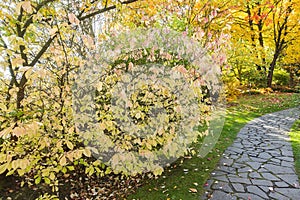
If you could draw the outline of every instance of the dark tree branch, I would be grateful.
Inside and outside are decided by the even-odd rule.
[[[33,23],[33,14],[31,15],[30,15],[29,19],[27,19],[23,26],[23,30],[21,32],[21,36],[22,38],[25,34],[27,29],[30,25],[31,24]],[[35,10],[34,14],[36,14],[37,14],[40,9],[47,4],[51,2],[54,2],[54,0],[46,0],[42,2],[35,7],[36,12]]]
[[[91,13],[84,16],[79,16],[78,19],[80,20],[84,20],[92,17],[105,12],[112,10],[116,8],[116,5],[112,5],[112,6],[102,8],[102,9],[96,11]],[[139,1],[137,0],[129,0],[121,2],[122,5],[125,5],[135,2]]]
[[[52,42],[57,36],[58,35],[53,35],[55,36],[50,37],[38,53],[35,57],[31,62],[29,65],[30,66],[34,66],[38,61],[41,57],[46,51],[49,47]]]

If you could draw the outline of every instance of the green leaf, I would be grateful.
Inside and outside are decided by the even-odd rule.
[[[93,166],[90,166],[90,169],[88,175],[91,176],[94,172],[95,170]]]
[[[51,182],[51,181],[48,177],[44,177],[44,179],[45,183],[49,185]]]
[[[6,175],[6,176],[10,176],[10,175],[14,174],[15,170],[13,170],[9,171]]]
[[[41,181],[41,176],[38,176],[35,180],[35,184],[39,184]]]
[[[65,174],[66,172],[67,174],[67,168],[65,167],[63,167],[61,171]]]
[[[70,171],[74,171],[74,169],[75,171],[74,166],[67,166],[67,167]]]

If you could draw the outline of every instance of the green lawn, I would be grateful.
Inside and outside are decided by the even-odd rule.
[[[290,133],[290,137],[292,142],[292,144],[295,160],[295,167],[300,180],[300,119],[296,121],[293,126]]]
[[[276,94],[260,95],[251,95],[243,96],[236,101],[228,104],[227,114],[221,135],[217,143],[213,149],[206,157],[202,158],[195,157],[191,158],[189,157],[180,159],[170,167],[166,169],[162,176],[156,179],[149,179],[144,181],[143,186],[138,189],[135,194],[128,196],[127,199],[156,200],[172,200],[199,199],[200,195],[204,192],[203,185],[205,185],[207,179],[216,166],[222,154],[227,147],[232,144],[239,130],[249,121],[256,117],[269,113],[300,105],[300,94],[280,93],[274,93]],[[298,133],[297,137],[298,147],[297,152],[300,157],[300,137]],[[194,145],[195,149],[200,148],[202,144],[199,140],[199,143]],[[298,168],[300,165],[300,161],[298,161]]]

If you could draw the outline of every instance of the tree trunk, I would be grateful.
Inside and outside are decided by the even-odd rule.
[[[274,55],[272,62],[271,62],[268,74],[267,81],[267,87],[272,88],[272,83],[274,70],[276,65],[277,60],[279,56],[279,52],[277,51]]]
[[[290,87],[293,88],[295,87],[294,76],[293,70],[289,70],[290,79],[289,82]]]

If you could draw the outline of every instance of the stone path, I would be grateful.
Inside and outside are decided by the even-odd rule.
[[[234,143],[224,153],[217,168],[211,175],[208,185],[205,188],[207,192],[202,199],[221,200],[241,199],[250,200],[272,199],[281,200],[289,199],[296,200],[300,200],[300,192],[299,181],[294,168],[294,161],[292,149],[289,139],[288,132],[293,123],[300,116],[300,108],[296,108],[265,115],[250,122],[245,127],[241,129]]]

